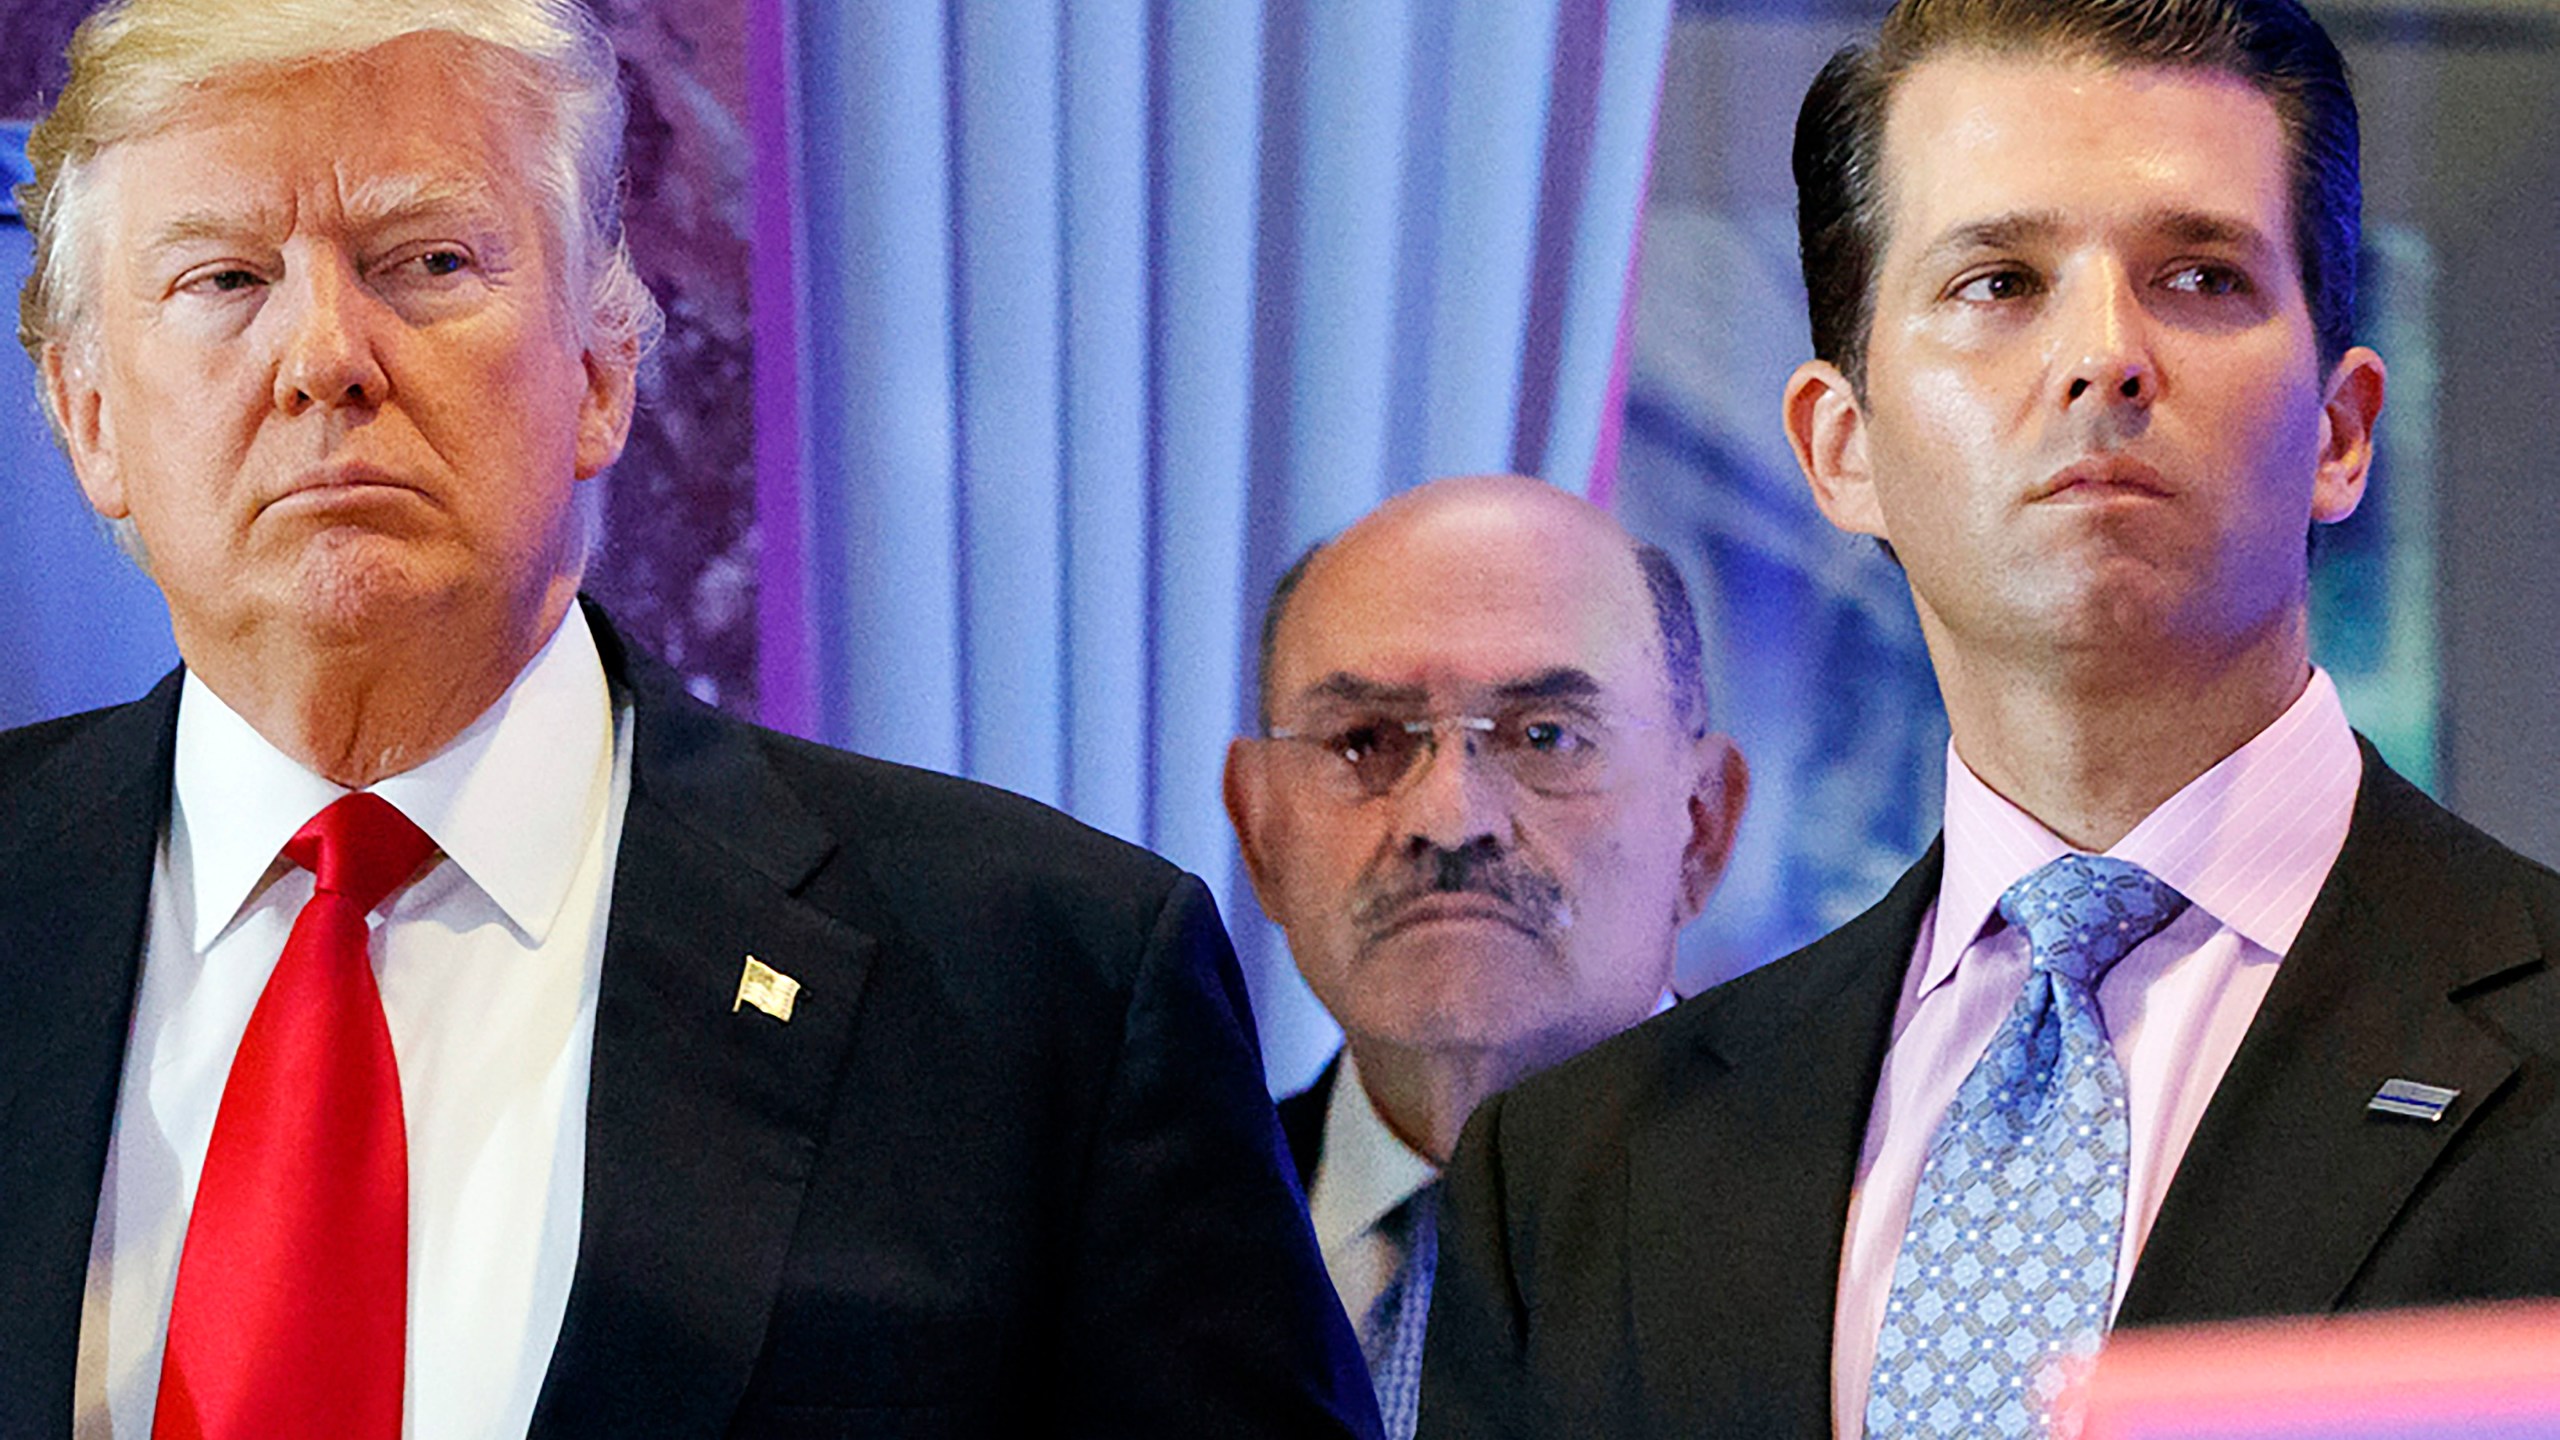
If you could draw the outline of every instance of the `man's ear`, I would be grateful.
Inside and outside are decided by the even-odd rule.
[[[1829,362],[1817,360],[1801,364],[1789,379],[1783,395],[1783,423],[1792,448],[1822,513],[1838,529],[1889,540],[1874,490],[1868,457],[1862,405],[1845,375]]]
[[[1264,867],[1263,828],[1268,818],[1270,801],[1269,777],[1256,741],[1240,737],[1231,741],[1225,760],[1222,789],[1225,806],[1252,887],[1266,914],[1272,914]]]
[[[1686,801],[1690,832],[1683,854],[1677,923],[1685,925],[1702,911],[1730,862],[1734,841],[1748,800],[1749,776],[1747,763],[1728,737],[1712,733],[1697,741],[1697,760],[1692,787]]]
[[[2387,387],[2386,368],[2377,353],[2361,345],[2347,350],[2331,374],[2323,409],[2318,467],[2315,473],[2312,518],[2317,523],[2335,523],[2349,517],[2361,502],[2375,452],[2375,431]]]
[[[39,361],[44,403],[89,505],[100,515],[110,521],[128,519],[130,508],[112,442],[111,418],[87,361],[79,357],[74,347],[51,341],[42,348]]]
[[[611,351],[588,350],[583,357],[586,385],[582,399],[574,475],[581,481],[593,478],[619,459],[628,439],[636,403],[636,381],[639,356],[625,348]]]

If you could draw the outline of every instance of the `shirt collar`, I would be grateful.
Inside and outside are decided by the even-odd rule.
[[[2280,956],[2290,948],[2345,839],[2362,770],[2354,736],[2330,677],[2316,666],[2302,695],[2263,731],[2161,804],[2107,853],[2141,866],[2186,896],[2195,907],[2266,952]],[[1950,745],[1947,760],[1945,870],[1921,994],[1950,979],[1963,952],[1994,922],[1999,897],[2014,882],[2073,848],[1976,776]]]
[[[611,793],[612,717],[601,662],[583,612],[572,604],[558,629],[495,703],[433,758],[370,787],[415,822],[532,945],[541,943],[564,905],[590,831],[600,822]],[[276,867],[282,847],[318,811],[349,792],[285,756],[189,670],[184,678],[177,729],[171,845],[192,890],[194,947],[206,950],[234,921]]]
[[[1355,1058],[1347,1046],[1342,1050],[1325,1117],[1318,1168],[1309,1198],[1311,1220],[1321,1248],[1329,1252],[1346,1239],[1372,1229],[1392,1211],[1439,1176],[1437,1168],[1395,1136],[1378,1115],[1360,1079]]]

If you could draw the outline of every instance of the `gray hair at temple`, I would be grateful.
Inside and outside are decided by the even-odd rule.
[[[1673,714],[1683,733],[1694,739],[1705,735],[1709,721],[1709,702],[1704,680],[1702,636],[1690,594],[1675,561],[1664,549],[1649,542],[1631,541],[1631,553],[1644,580],[1659,632],[1664,673]],[[1333,542],[1329,538],[1308,547],[1277,579],[1264,610],[1258,638],[1256,685],[1258,726],[1266,732],[1271,726],[1270,681],[1280,623],[1289,602],[1312,562]]]
[[[664,318],[628,255],[620,213],[624,103],[612,44],[579,0],[115,0],[79,25],[70,46],[70,77],[61,97],[28,138],[34,178],[16,193],[34,244],[34,264],[19,301],[19,342],[38,360],[47,347],[86,344],[98,277],[93,273],[103,210],[94,170],[100,152],[163,127],[205,86],[349,59],[412,33],[447,33],[482,43],[498,53],[477,78],[525,109],[539,142],[533,183],[551,215],[570,293],[586,296],[579,334],[591,352],[640,360],[661,335]]]

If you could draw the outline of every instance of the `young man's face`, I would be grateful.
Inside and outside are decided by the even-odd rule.
[[[2323,374],[2293,246],[2286,142],[2273,104],[2241,78],[2212,71],[2119,69],[2068,60],[1954,55],[1925,62],[1902,80],[1888,114],[1884,148],[1888,234],[1877,273],[1864,393],[1836,410],[1828,457],[1848,482],[1823,498],[1836,524],[1889,539],[1906,569],[1940,669],[1972,659],[2121,667],[2241,655],[2302,618],[2308,524],[2345,518],[2361,496],[2380,362],[2360,349]]]

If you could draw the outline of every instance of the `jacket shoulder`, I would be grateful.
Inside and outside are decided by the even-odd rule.
[[[178,674],[174,673],[143,699],[0,731],[0,850],[55,833],[48,819],[71,825],[101,804],[141,783],[165,784],[174,731]]]
[[[2523,906],[2542,940],[2544,955],[2560,954],[2560,870],[2518,852],[2431,798],[2387,765],[2366,741],[2365,772],[2347,845],[2338,866],[2381,903],[2409,903],[2449,918],[2496,910],[2502,897]]]
[[[1878,1057],[1921,919],[1936,896],[1943,865],[1942,848],[1934,844],[1876,904],[1840,928],[1796,951],[1718,985],[1504,1092],[1502,1125],[1506,1134],[1545,1148],[1581,1150],[1596,1144],[1615,1144],[1626,1130],[1645,1124],[1664,1109],[1691,1098],[1715,1076],[1769,1048],[1799,1045],[1814,1025],[1827,1040],[1843,1025],[1873,1040]]]
[[[840,750],[729,717],[660,685],[635,686],[632,805],[650,805],[654,833],[683,832],[762,871],[798,900],[972,982],[1029,983],[1095,994],[1126,994],[1149,957],[1165,949],[1208,957],[1217,909],[1203,886],[1171,863],[1030,799],[988,785]]]
[[[877,867],[928,887],[957,886],[977,891],[1023,886],[1144,892],[1160,898],[1183,873],[1163,857],[1107,834],[1041,802],[985,783],[887,761],[756,728],[752,736],[768,762],[810,816]]]

